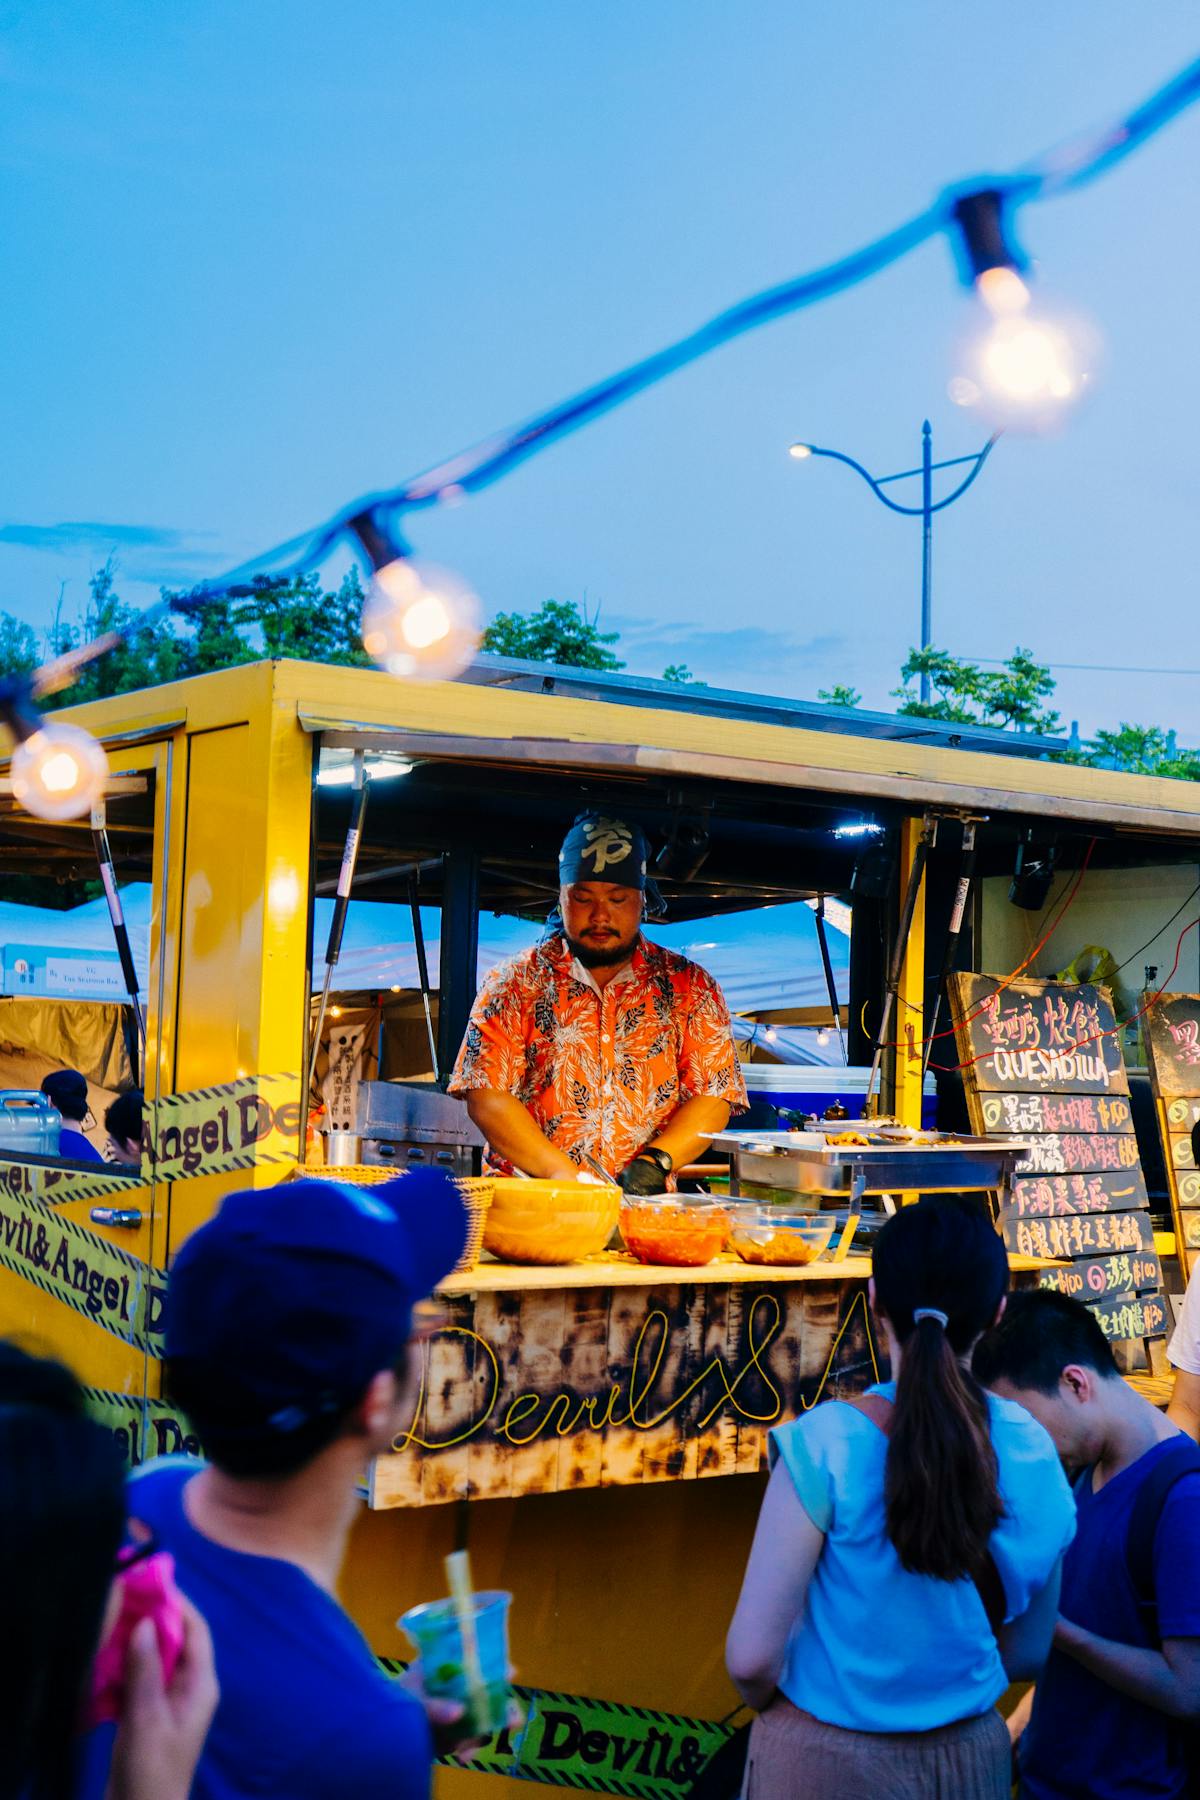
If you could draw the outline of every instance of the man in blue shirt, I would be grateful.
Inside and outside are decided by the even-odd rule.
[[[63,1123],[60,1133],[58,1155],[77,1161],[100,1163],[104,1160],[101,1153],[81,1129],[89,1114],[89,1097],[86,1079],[77,1069],[63,1069],[47,1075],[41,1083],[41,1090],[62,1117]]]
[[[227,1196],[214,1218],[186,1241],[170,1272],[165,1323],[169,1389],[188,1415],[210,1460],[205,1466],[179,1457],[151,1463],[131,1483],[130,1510],[175,1558],[177,1583],[208,1621],[221,1696],[192,1790],[193,1800],[427,1800],[432,1756],[430,1726],[419,1700],[383,1673],[334,1593],[357,1503],[357,1483],[367,1459],[386,1450],[411,1413],[417,1359],[408,1353],[413,1305],[453,1268],[465,1243],[465,1211],[455,1186],[442,1174],[427,1170],[370,1189],[306,1179]]]
[[[1065,1558],[1055,1647],[1035,1693],[1031,1720],[1021,1739],[1021,1794],[1033,1800],[1179,1800],[1194,1793],[1188,1777],[1189,1741],[1200,1727],[1200,1461],[1188,1439],[1122,1379],[1095,1316],[1079,1303],[1049,1290],[1010,1295],[1006,1314],[975,1350],[974,1373],[993,1391],[1026,1407],[1046,1427],[1075,1483],[1078,1529]],[[1138,1553],[1142,1522],[1137,1499],[1150,1481],[1161,1496],[1144,1528],[1154,1539]],[[1141,1594],[1130,1554],[1146,1562],[1146,1594]]]

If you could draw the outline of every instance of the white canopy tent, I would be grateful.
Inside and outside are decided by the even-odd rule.
[[[828,997],[811,906],[803,903],[788,903],[680,924],[653,921],[647,928],[650,938],[702,964],[721,985],[734,1015],[776,1014],[827,1007]],[[12,997],[121,1001],[125,995],[105,901],[101,897],[64,912],[0,901],[0,993]],[[406,905],[352,900],[340,955],[331,986],[333,993],[416,990],[419,978],[410,911]],[[738,1019],[735,1028],[744,1040],[754,1039],[771,1055],[785,1061],[839,1061],[836,1033],[820,1046],[812,1029],[776,1025],[769,1040],[750,1020]],[[495,916],[480,920],[479,975],[538,941],[542,928],[535,922]],[[141,988],[147,986],[150,897],[149,884],[129,884],[121,893]],[[849,941],[846,912],[831,902],[827,934],[840,1005],[845,1005],[848,989]],[[317,898],[313,924],[313,989],[319,989],[324,977],[324,952],[334,900]],[[436,909],[421,910],[432,981],[439,966],[440,914]]]

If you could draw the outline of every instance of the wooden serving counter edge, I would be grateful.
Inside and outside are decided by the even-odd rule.
[[[801,1415],[822,1399],[859,1393],[881,1374],[866,1307],[870,1260],[856,1256],[802,1266],[751,1266],[728,1256],[701,1268],[648,1267],[608,1252],[578,1264],[551,1268],[486,1263],[441,1285],[448,1321],[424,1346],[421,1394],[412,1425],[370,1469],[369,1504],[379,1509],[758,1472],[765,1465],[767,1429]],[[1047,1263],[1017,1255],[1009,1259],[1015,1275],[1029,1279]]]

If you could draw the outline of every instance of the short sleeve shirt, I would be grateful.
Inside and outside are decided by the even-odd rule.
[[[870,1419],[846,1404],[831,1400],[770,1433],[771,1458],[784,1460],[801,1503],[825,1539],[802,1612],[791,1632],[779,1687],[789,1700],[824,1723],[861,1732],[930,1731],[989,1710],[1009,1685],[978,1589],[968,1578],[950,1582],[905,1570],[886,1532],[884,1489],[888,1439]],[[1045,1585],[1074,1533],[1074,1503],[1050,1437],[1023,1408],[989,1394],[989,1417],[1004,1512],[989,1545],[1003,1583],[1008,1620],[1022,1615]],[[894,1400],[893,1383],[874,1390]]]
[[[499,966],[487,978],[476,999],[448,1091],[461,1097],[478,1088],[508,1092],[522,1102],[547,1138],[578,1163],[588,1154],[615,1176],[686,1100],[701,1096],[720,1098],[736,1110],[746,1106],[745,1086],[736,1055],[729,1012],[719,986],[706,971],[681,956],[641,938],[628,967],[599,990],[559,935]],[[507,1167],[493,1155],[493,1168]]]
[[[1186,1733],[1178,1721],[1111,1686],[1061,1650],[1053,1649],[1037,1685],[1031,1721],[1021,1739],[1022,1796],[1037,1800],[1184,1800],[1195,1792],[1189,1784]],[[1107,1640],[1148,1649],[1158,1644],[1142,1611],[1128,1563],[1127,1542],[1140,1487],[1176,1440],[1166,1439],[1095,1490],[1090,1468],[1076,1482],[1077,1533],[1064,1565],[1060,1612],[1065,1618]],[[1200,1473],[1182,1476],[1169,1491],[1158,1520],[1153,1547],[1153,1576],[1158,1629],[1162,1638],[1200,1638]]]
[[[183,1495],[198,1466],[192,1459],[163,1459],[146,1465],[130,1482],[129,1513],[147,1525],[174,1559],[177,1584],[205,1617],[212,1635],[220,1699],[193,1781],[190,1800],[430,1800],[432,1744],[424,1709],[381,1670],[360,1632],[334,1599],[297,1566],[282,1559],[230,1550],[201,1534],[188,1519]]]

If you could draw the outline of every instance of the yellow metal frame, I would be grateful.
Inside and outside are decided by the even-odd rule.
[[[304,1066],[314,729],[400,734],[433,754],[661,774],[664,770],[908,803],[901,874],[906,876],[926,807],[1053,814],[1200,838],[1200,816],[1190,784],[688,713],[464,685],[405,686],[376,671],[264,662],[70,710],[70,715],[109,743],[115,769],[154,769],[156,844],[149,1031],[154,1053],[147,1088],[158,1097]],[[480,1504],[469,1515],[476,1573],[481,1584],[514,1588],[515,1661],[528,1683],[716,1719],[734,1706],[720,1653],[762,1487],[756,1476],[590,1491]],[[351,1610],[381,1654],[406,1653],[393,1622],[405,1605],[443,1590],[440,1562],[461,1528],[453,1507],[360,1516],[342,1586]],[[68,1359],[91,1386],[127,1395],[157,1392],[159,1365],[0,1268],[0,1331],[18,1331]],[[136,1238],[110,1234],[159,1270],[234,1183],[226,1174],[142,1189],[147,1218]],[[924,904],[920,900],[897,1010],[897,1110],[908,1123],[920,1122]],[[73,1202],[63,1215],[88,1224],[89,1203]],[[269,1183],[280,1171],[269,1166],[238,1178]],[[451,1791],[468,1778],[448,1771],[440,1780]],[[599,1595],[604,1597],[604,1631],[593,1627]]]

